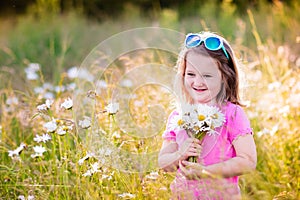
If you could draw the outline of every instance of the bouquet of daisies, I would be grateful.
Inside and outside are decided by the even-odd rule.
[[[178,119],[177,120],[177,125],[181,128],[185,129],[189,135],[190,136],[196,138],[200,140],[203,140],[204,136],[207,134],[211,135],[218,134],[215,130],[215,128],[220,127],[222,126],[225,121],[225,117],[218,107],[205,105],[203,104],[186,104],[181,106],[181,112]],[[193,156],[188,158],[188,161],[193,162],[197,162],[197,157]]]

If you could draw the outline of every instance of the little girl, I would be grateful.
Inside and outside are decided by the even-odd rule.
[[[239,97],[239,79],[236,58],[233,51],[227,41],[223,38],[215,34],[208,32],[203,32],[195,34],[187,34],[185,41],[184,46],[178,58],[177,65],[178,70],[175,83],[175,88],[177,91],[179,103],[202,104],[213,106],[217,106],[225,116],[225,121],[222,127],[215,130],[219,133],[213,136],[207,134],[202,141],[196,139],[188,136],[187,132],[183,129],[178,129],[172,130],[172,120],[178,116],[180,112],[176,109],[170,114],[166,128],[163,134],[163,143],[158,160],[159,166],[166,171],[177,171],[176,179],[172,182],[171,187],[175,199],[241,199],[240,190],[238,184],[238,176],[255,169],[257,159],[256,148],[251,127],[249,121],[242,108]],[[186,161],[189,156],[198,156],[198,163]]]

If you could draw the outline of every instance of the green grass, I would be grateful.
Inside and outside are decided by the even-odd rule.
[[[1,68],[0,99],[1,103],[0,114],[1,131],[0,138],[0,199],[16,199],[20,195],[34,195],[36,199],[111,199],[126,198],[118,195],[129,193],[127,198],[140,199],[168,199],[172,196],[168,187],[175,175],[156,170],[150,177],[150,172],[128,173],[110,166],[115,157],[103,156],[104,160],[98,172],[89,177],[82,176],[97,159],[91,157],[81,165],[77,162],[87,154],[88,148],[78,134],[77,130],[68,130],[64,136],[57,135],[57,131],[50,133],[52,140],[46,143],[38,143],[47,149],[43,157],[31,158],[33,147],[38,144],[33,140],[36,134],[42,135],[45,131],[43,124],[53,118],[58,119],[59,126],[68,126],[79,122],[74,120],[74,110],[65,110],[59,107],[65,99],[72,96],[72,91],[54,92],[54,102],[50,109],[45,112],[38,112],[36,106],[46,102],[42,95],[34,92],[34,88],[41,86],[47,81],[57,85],[64,86],[74,81],[67,78],[65,72],[67,68],[80,65],[87,54],[101,41],[123,30],[138,27],[152,26],[152,21],[138,18],[133,13],[124,16],[124,20],[104,22],[100,24],[90,22],[75,14],[38,19],[28,16],[19,19],[3,21],[0,52]],[[178,21],[176,12],[171,10],[163,10],[156,23],[183,32],[205,30],[212,30],[223,34],[232,44],[243,60],[243,69],[245,73],[245,98],[250,101],[250,106],[246,109],[253,127],[258,154],[257,171],[241,177],[240,184],[244,199],[299,199],[300,180],[299,175],[300,168],[299,139],[300,102],[299,49],[299,36],[297,32],[300,27],[297,4],[294,9],[279,6],[271,8],[262,5],[259,11],[252,11],[243,17],[221,11],[218,18],[203,11],[209,9],[214,11],[214,5],[208,5],[199,12],[199,16]],[[140,139],[124,133],[107,114],[101,114],[98,119],[101,127],[107,134],[106,136],[112,144],[129,152],[139,153],[144,152],[158,152],[162,141],[160,135],[150,138]],[[171,95],[148,95],[162,92],[157,87],[145,87],[136,91],[137,100],[142,100],[146,103],[141,107],[134,106],[134,102],[129,102],[137,123],[145,125],[149,122],[147,104],[160,103],[167,113],[172,109],[169,103]],[[41,63],[40,79],[36,81],[26,80],[24,70],[32,62]],[[99,104],[95,111],[100,112],[108,102],[115,85],[110,85],[105,94],[98,96]],[[20,161],[11,160],[7,151],[16,149],[22,142],[27,146],[20,154]],[[143,63],[150,56],[141,54],[140,60],[129,57],[127,62],[134,61],[131,67]],[[222,9],[229,11],[235,10],[228,4],[223,4]],[[8,103],[7,99],[18,98],[18,103]],[[174,59],[162,60],[171,66]],[[91,129],[86,129],[87,133],[91,134]],[[153,160],[152,167],[157,164]],[[116,138],[116,134],[122,135]]]

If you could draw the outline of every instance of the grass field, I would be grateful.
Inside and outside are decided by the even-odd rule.
[[[245,109],[250,119],[254,131],[258,154],[257,171],[240,177],[240,185],[244,199],[300,199],[300,193],[300,125],[300,53],[300,25],[299,6],[291,10],[279,6],[271,8],[263,7],[260,12],[250,11],[243,17],[231,15],[228,5],[224,6],[228,13],[221,13],[218,19],[208,14],[178,21],[176,12],[169,10],[163,10],[160,17],[155,21],[138,19],[134,14],[124,16],[124,20],[98,23],[87,21],[75,14],[60,16],[46,16],[40,19],[35,19],[31,16],[12,19],[0,19],[1,26],[0,67],[1,72],[0,93],[0,199],[96,199],[169,199],[171,195],[169,185],[174,177],[173,173],[166,173],[156,168],[156,154],[162,142],[160,134],[143,138],[139,138],[121,129],[115,115],[104,112],[110,102],[115,85],[113,71],[98,82],[100,90],[95,93],[91,91],[84,91],[87,95],[82,102],[77,103],[73,93],[81,80],[72,76],[70,69],[75,66],[79,67],[90,51],[99,43],[112,35],[128,29],[155,25],[176,30],[183,33],[203,30],[211,30],[222,34],[230,41],[241,59],[242,69],[244,73],[243,85],[244,97],[248,105]],[[148,106],[159,104],[166,114],[173,110],[170,102],[172,95],[160,87],[148,85],[134,91],[134,96],[129,101],[129,109],[135,122],[142,126],[148,125],[150,116]],[[148,52],[137,57],[123,56],[117,64],[130,68],[149,62],[150,57],[172,67],[176,61],[173,57],[165,59],[164,54],[159,52]],[[99,144],[101,148],[96,156],[90,151],[89,140],[95,132],[95,128],[89,126],[97,123],[97,128],[106,140]],[[88,101],[95,103],[93,118],[77,118],[78,114],[75,105],[89,106]],[[151,170],[145,171],[138,167],[141,160],[148,161]],[[131,153],[138,156],[137,160],[130,160]],[[124,166],[117,162],[121,158]],[[130,153],[120,155],[121,151]],[[86,138],[80,137],[82,133]]]

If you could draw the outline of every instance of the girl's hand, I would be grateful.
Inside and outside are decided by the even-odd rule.
[[[188,179],[192,180],[196,180],[201,178],[205,178],[209,177],[214,178],[213,174],[212,174],[205,170],[205,166],[202,165],[198,163],[196,163],[185,161],[184,160],[179,162],[179,167],[181,171],[181,174],[187,178]]]
[[[199,156],[202,150],[201,141],[195,138],[189,138],[184,141],[184,142],[180,147],[177,152],[177,153],[180,157],[179,156],[179,161],[184,160],[191,156]]]

